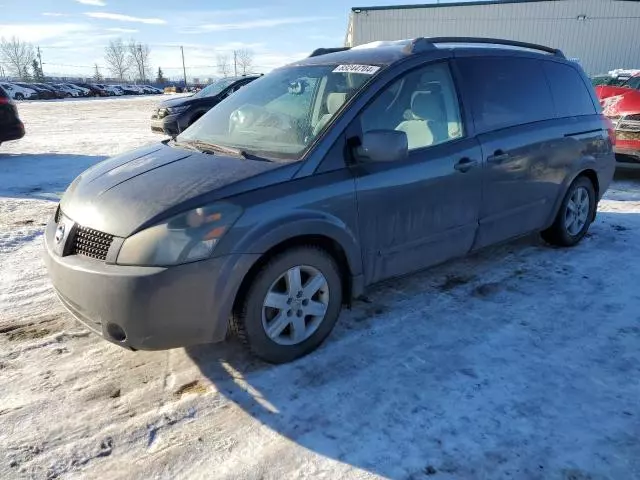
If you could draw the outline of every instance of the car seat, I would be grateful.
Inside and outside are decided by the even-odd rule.
[[[327,123],[331,120],[334,115],[341,107],[345,102],[347,97],[347,93],[342,93],[334,92],[327,95],[326,103],[327,113],[321,116],[319,120],[314,129],[314,135],[317,135]]]

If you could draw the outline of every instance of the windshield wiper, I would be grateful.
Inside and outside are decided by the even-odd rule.
[[[217,153],[237,156],[245,159],[263,161],[271,161],[269,159],[254,155],[242,149],[212,143],[200,140],[194,140],[189,143],[206,153]]]
[[[196,146],[190,142],[180,141],[173,139],[172,142],[175,146],[186,149],[198,152],[202,151]]]
[[[236,156],[246,159],[260,161],[270,162],[271,160],[250,153],[242,149],[235,148],[212,143],[201,140],[194,140],[178,141],[174,139],[173,144],[179,147],[203,153],[212,154],[224,154]]]

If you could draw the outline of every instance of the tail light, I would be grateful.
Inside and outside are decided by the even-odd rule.
[[[611,119],[603,115],[602,114],[603,121],[605,124],[610,141],[613,147],[616,145],[616,140],[615,127]]]
[[[0,97],[0,105],[5,104],[9,104],[11,103],[8,98],[4,97]]]

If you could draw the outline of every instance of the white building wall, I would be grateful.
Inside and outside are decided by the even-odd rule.
[[[614,68],[640,68],[640,1],[608,0],[548,0],[542,1],[481,5],[395,8],[352,11],[346,38],[347,47],[379,40],[395,40],[418,37],[461,36],[494,37],[531,42],[559,48],[570,58],[577,58],[588,73],[603,73]]]

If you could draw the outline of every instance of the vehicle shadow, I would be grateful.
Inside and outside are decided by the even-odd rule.
[[[356,302],[351,310],[344,310],[333,333],[319,351],[287,365],[270,365],[253,358],[234,339],[220,345],[191,347],[185,352],[218,392],[261,423],[307,450],[383,477],[425,479],[437,472],[443,478],[502,478],[517,472],[516,477],[539,478],[561,466],[549,464],[548,449],[572,450],[565,438],[552,433],[594,425],[589,415],[601,416],[600,393],[585,381],[593,375],[609,376],[617,359],[610,354],[615,335],[598,334],[603,314],[619,329],[626,313],[610,314],[621,287],[597,280],[585,285],[585,278],[600,279],[605,266],[616,269],[631,261],[637,250],[623,249],[640,226],[640,213],[601,212],[584,243],[572,249],[551,248],[531,237],[499,246],[407,278],[385,282],[368,292],[369,300]],[[585,369],[569,374],[560,366],[566,361]],[[581,346],[591,343],[605,356],[593,356]],[[586,451],[594,448],[586,431],[573,438],[583,438]],[[616,446],[606,441],[603,449],[615,456]],[[612,438],[621,432],[608,431]]]
[[[0,197],[19,198],[35,198],[44,200],[57,201],[75,177],[91,166],[107,158],[106,156],[101,156],[49,153],[43,154],[24,154],[0,153]]]

